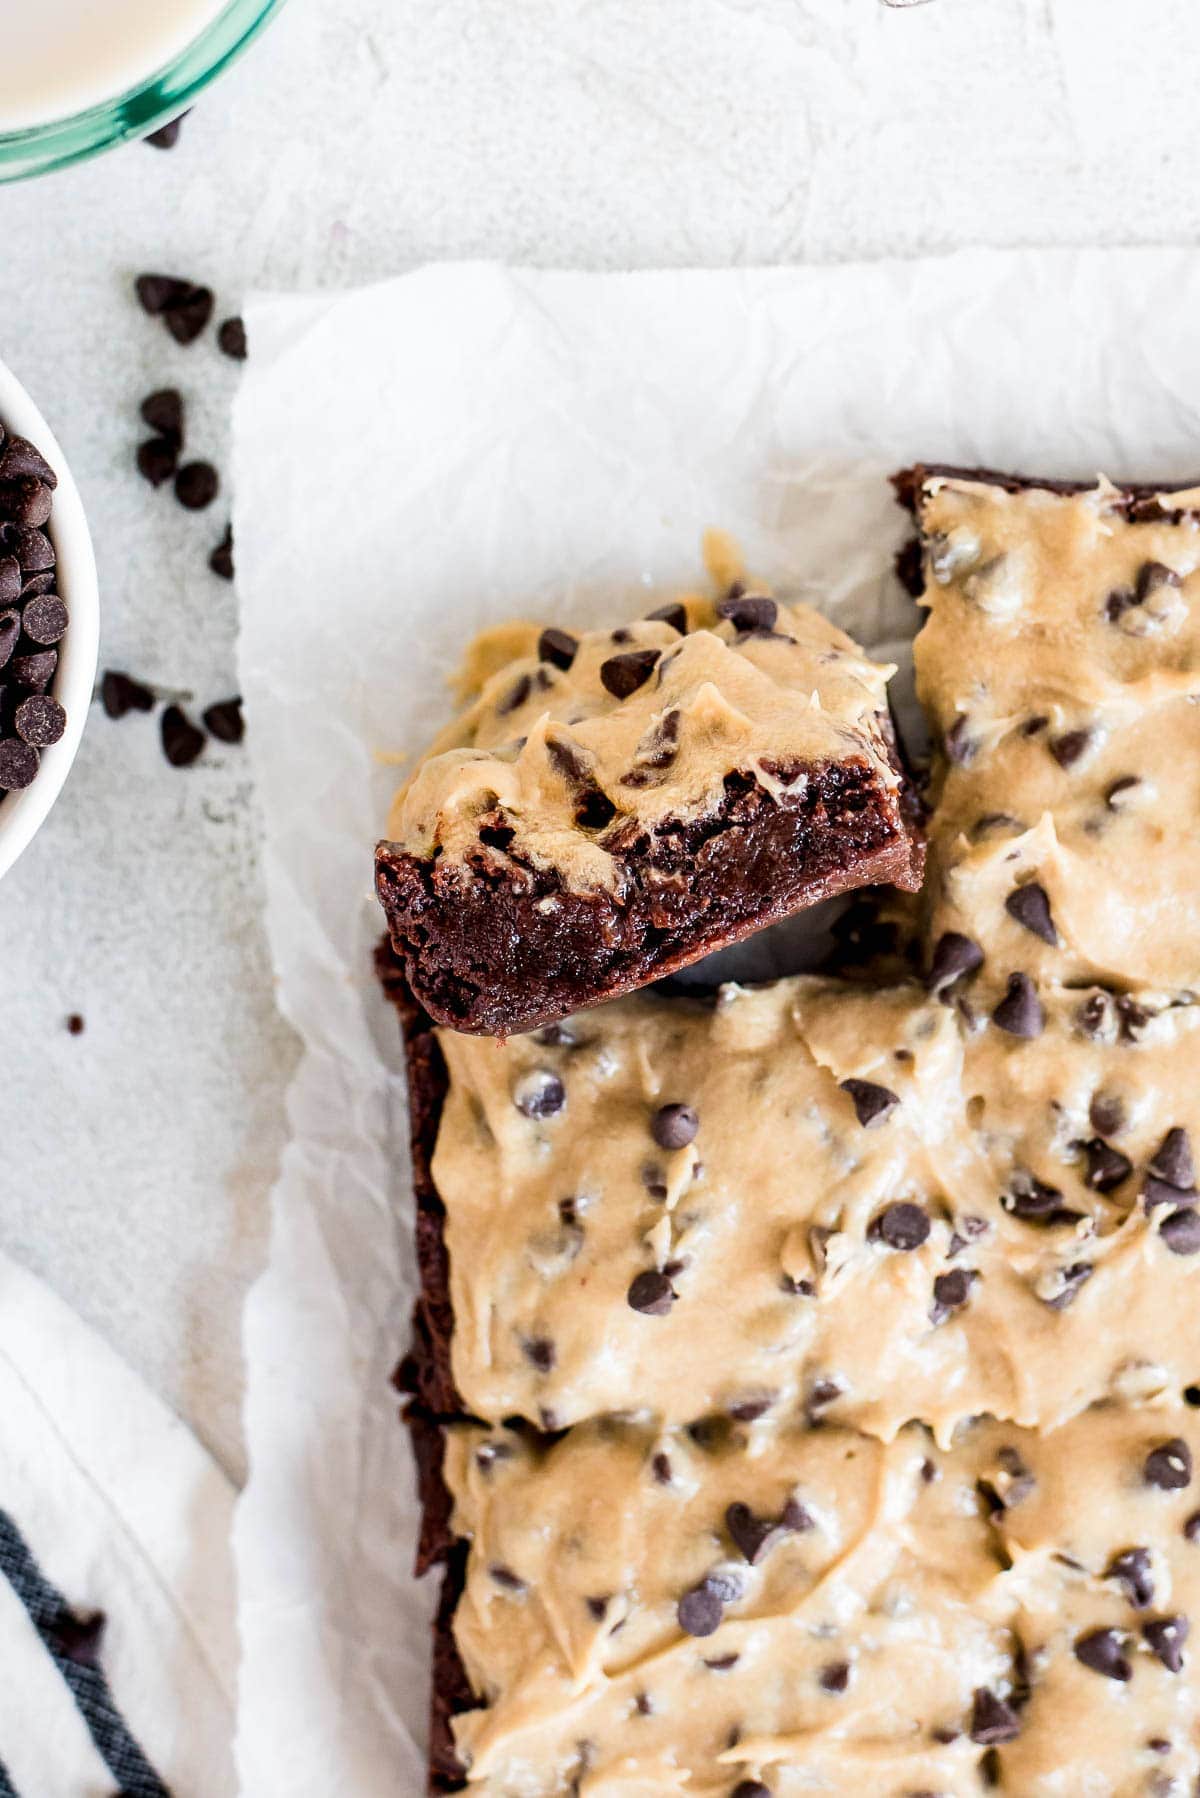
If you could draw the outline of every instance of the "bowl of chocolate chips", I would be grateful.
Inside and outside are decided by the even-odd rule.
[[[4,364],[0,362],[0,877],[10,868],[44,822],[64,784],[78,747],[96,681],[99,605],[95,558],[80,496],[59,445],[32,400]]]

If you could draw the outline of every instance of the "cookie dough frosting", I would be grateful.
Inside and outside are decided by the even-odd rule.
[[[1200,488],[1135,501],[1106,482],[1076,493],[934,475],[917,481],[913,497],[923,548],[925,622],[915,648],[918,690],[938,746],[927,906],[932,940],[950,931],[990,947],[982,985],[993,996],[1015,970],[1035,980],[1085,981],[1186,993],[1200,986],[1200,895],[1189,823],[1200,802]]]

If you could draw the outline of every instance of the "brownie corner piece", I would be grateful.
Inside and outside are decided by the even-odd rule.
[[[393,807],[391,836],[376,848],[376,885],[393,944],[415,998],[435,1021],[460,1031],[501,1035],[528,1030],[652,982],[822,899],[868,885],[919,887],[923,849],[887,710],[886,675],[837,629],[808,609],[745,593],[733,601],[662,609],[670,615],[576,638],[547,629],[487,678],[419,767]]]

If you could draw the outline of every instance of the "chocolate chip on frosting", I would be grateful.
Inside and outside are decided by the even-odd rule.
[[[565,1089],[560,1078],[549,1070],[531,1069],[520,1076],[513,1089],[513,1101],[517,1109],[525,1116],[532,1119],[548,1118],[562,1111],[566,1098]]]
[[[1141,565],[1136,578],[1135,603],[1142,606],[1154,593],[1167,586],[1178,587],[1181,583],[1181,577],[1177,572],[1158,561],[1150,560]]]
[[[1123,1632],[1112,1628],[1098,1628],[1080,1636],[1075,1640],[1074,1651],[1077,1659],[1090,1670],[1111,1679],[1126,1682],[1132,1678],[1132,1666],[1126,1651],[1130,1640]]]
[[[1024,1221],[1042,1223],[1064,1221],[1061,1190],[1018,1168],[1013,1174],[1008,1191],[1002,1195],[1001,1202],[1005,1210]]]
[[[653,1139],[660,1148],[669,1151],[679,1150],[691,1144],[698,1132],[699,1119],[695,1110],[685,1104],[675,1102],[662,1105],[652,1116],[650,1128]]]
[[[620,653],[605,660],[599,668],[600,680],[607,691],[620,701],[627,698],[640,688],[650,676],[660,657],[657,647]]]
[[[711,1577],[696,1585],[683,1595],[677,1606],[677,1617],[680,1628],[689,1636],[703,1638],[715,1633],[723,1618],[724,1600],[717,1582]]]
[[[1183,1648],[1188,1636],[1190,1627],[1188,1618],[1180,1614],[1150,1621],[1142,1624],[1141,1633],[1147,1645],[1167,1670],[1173,1673],[1179,1672],[1183,1665]]]
[[[1051,1309],[1058,1311],[1065,1310],[1073,1304],[1084,1286],[1094,1273],[1093,1265],[1086,1262],[1078,1262],[1051,1271],[1037,1286],[1037,1296]]]
[[[1175,1437],[1159,1444],[1148,1453],[1143,1465],[1143,1481],[1149,1486],[1164,1490],[1177,1490],[1187,1488],[1193,1476],[1193,1462],[1190,1448],[1182,1438]]]
[[[960,979],[978,970],[983,965],[984,955],[979,943],[955,930],[941,934],[934,949],[926,984],[933,993],[940,993]]]
[[[947,758],[953,765],[964,766],[974,759],[978,751],[978,743],[970,734],[969,718],[964,714],[959,714],[945,735],[944,742],[944,750]]]
[[[1089,1120],[1094,1130],[1102,1137],[1106,1138],[1117,1133],[1124,1127],[1126,1116],[1124,1104],[1118,1096],[1098,1091],[1093,1095],[1089,1108]]]
[[[534,1368],[543,1373],[552,1371],[556,1363],[557,1357],[554,1343],[545,1337],[537,1337],[524,1340],[522,1346],[524,1354]]]
[[[931,1226],[928,1213],[919,1204],[909,1201],[897,1201],[887,1206],[872,1221],[868,1229],[869,1238],[883,1243],[893,1250],[908,1252],[920,1248],[928,1238]]]
[[[1093,739],[1093,733],[1086,729],[1077,729],[1051,740],[1049,744],[1050,751],[1059,765],[1065,769],[1072,767],[1082,758],[1089,748]]]
[[[865,1128],[883,1121],[899,1103],[898,1095],[887,1087],[870,1081],[850,1077],[840,1083],[841,1090],[847,1093],[852,1100],[859,1124]]]
[[[1153,1601],[1155,1589],[1151,1566],[1151,1557],[1148,1548],[1138,1546],[1122,1551],[1111,1558],[1105,1570],[1104,1577],[1118,1581],[1134,1609],[1146,1609]]]
[[[980,1687],[974,1691],[969,1735],[972,1741],[984,1746],[991,1746],[1012,1741],[1021,1733],[1021,1720],[1014,1708],[989,1689]]]
[[[1086,1161],[1085,1184],[1093,1190],[1103,1193],[1111,1192],[1124,1182],[1132,1172],[1132,1163],[1129,1158],[1097,1136],[1083,1145]]]
[[[750,1565],[757,1565],[784,1535],[791,1533],[789,1526],[780,1519],[758,1515],[746,1504],[740,1501],[732,1504],[726,1509],[725,1520],[729,1534],[736,1546]]]
[[[733,594],[717,602],[716,611],[719,617],[732,623],[738,632],[769,631],[774,629],[778,616],[778,607],[776,601],[768,596],[755,594]]]
[[[1107,788],[1104,795],[1107,808],[1115,812],[1122,810],[1132,792],[1142,784],[1139,776],[1127,775],[1114,780]]]
[[[1200,1253],[1200,1215],[1194,1209],[1181,1209],[1172,1213],[1164,1219],[1160,1226],[1160,1236],[1170,1251],[1178,1256],[1189,1256]]]
[[[1024,972],[1014,972],[1009,976],[1005,996],[996,1007],[992,1015],[994,1023],[1007,1033],[1022,1039],[1036,1038],[1042,1033],[1045,1023],[1045,1013],[1032,980]]]
[[[1044,887],[1034,881],[1017,887],[1008,896],[1005,902],[1005,908],[1011,917],[1026,929],[1051,946],[1057,946],[1059,939],[1051,914],[1049,899]]]
[[[1190,1139],[1186,1129],[1177,1125],[1168,1131],[1148,1165],[1148,1174],[1179,1191],[1190,1192],[1195,1188],[1195,1171]]]
[[[578,649],[578,640],[571,634],[557,627],[546,627],[541,632],[538,639],[537,652],[540,660],[565,671],[571,667]]]
[[[680,634],[687,634],[688,622],[686,607],[680,602],[669,602],[653,610],[646,615],[648,621],[658,621],[667,623]]]
[[[930,1315],[931,1322],[936,1325],[946,1321],[953,1311],[959,1309],[968,1302],[972,1286],[979,1277],[977,1270],[958,1268],[939,1275],[935,1279],[933,1285],[933,1304]]]
[[[669,1278],[658,1270],[646,1270],[635,1277],[628,1289],[627,1299],[631,1308],[646,1315],[659,1316],[668,1314],[677,1296]]]
[[[730,1798],[772,1798],[771,1788],[759,1780],[747,1779],[738,1782],[731,1792]]]

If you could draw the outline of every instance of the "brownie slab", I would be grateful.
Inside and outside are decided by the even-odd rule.
[[[460,683],[465,706],[399,794],[376,858],[376,881],[391,937],[415,994],[430,1016],[459,1031],[499,1034],[530,1028],[643,985],[823,898],[872,883],[919,884],[922,855],[887,713],[886,675],[817,612],[737,591],[717,602],[691,598],[621,629],[581,635],[517,624],[475,645]]]

